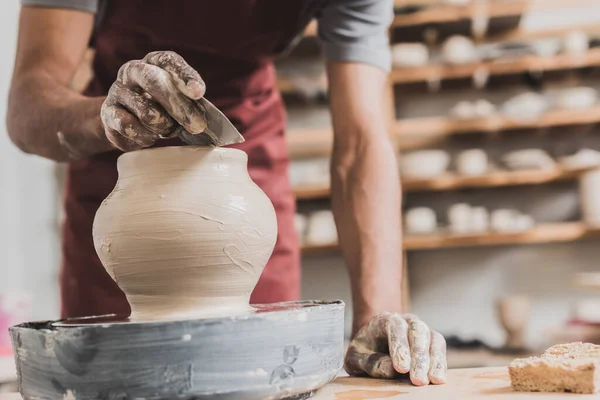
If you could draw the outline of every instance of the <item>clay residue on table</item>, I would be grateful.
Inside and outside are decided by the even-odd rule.
[[[354,390],[349,390],[335,393],[335,400],[353,400],[380,399],[384,399],[404,394],[408,394],[408,392],[404,392],[387,390],[372,390],[356,389]]]

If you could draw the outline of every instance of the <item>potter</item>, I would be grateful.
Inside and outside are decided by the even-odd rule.
[[[228,315],[248,311],[250,295],[273,250],[277,235],[275,212],[269,199],[250,178],[247,171],[247,154],[237,149],[183,146],[158,148],[131,152],[120,156],[118,163],[119,179],[113,191],[102,204],[97,212],[93,227],[95,248],[104,266],[126,295],[132,310],[131,320],[173,319]]]
[[[244,312],[253,283],[257,283],[249,302],[256,304],[298,300],[300,296],[300,256],[298,238],[294,228],[295,201],[288,176],[285,108],[277,86],[275,59],[296,42],[310,21],[316,19],[325,58],[333,144],[331,156],[331,209],[352,292],[352,336],[344,365],[349,373],[389,379],[406,373],[415,386],[444,383],[446,368],[445,345],[441,336],[415,316],[406,315],[403,266],[401,196],[396,154],[388,133],[388,85],[392,59],[388,31],[394,17],[393,0],[180,1],[154,0],[22,0],[17,55],[8,104],[7,125],[11,139],[23,151],[68,164],[64,227],[62,234],[61,304],[63,317],[133,313],[133,319],[160,319],[199,318],[211,309],[221,314]],[[204,96],[233,122],[246,141],[234,146],[248,155],[248,175],[272,202],[277,222],[277,237],[270,257],[275,231],[260,231],[273,214],[264,202],[250,203],[248,178],[228,186],[229,179],[214,178],[217,174],[241,164],[234,160],[219,161],[213,169],[186,164],[187,155],[164,159],[170,150],[145,148],[183,145],[177,132],[201,135],[210,122],[196,107]],[[93,78],[83,94],[69,85],[89,45],[94,47]],[[248,210],[229,220],[221,214],[236,200],[248,201]],[[95,230],[96,242],[92,238],[94,216],[99,209]],[[240,232],[236,231],[243,220],[248,222]],[[228,270],[230,278],[215,275]]]

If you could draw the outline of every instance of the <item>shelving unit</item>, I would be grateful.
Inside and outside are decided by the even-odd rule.
[[[549,71],[573,69],[600,66],[600,49],[592,48],[584,55],[575,57],[567,54],[559,54],[552,56],[527,55],[517,58],[510,58],[487,61],[454,66],[448,65],[432,65],[415,68],[394,68],[390,76],[391,81],[397,84],[403,84],[421,82],[425,82],[429,80],[438,80],[468,78],[472,77],[477,71],[482,70],[488,72],[491,76],[516,74],[531,71]]]
[[[401,183],[404,192],[442,191],[464,189],[501,187],[544,184],[554,182],[576,179],[591,168],[567,169],[558,168],[550,170],[498,171],[478,176],[462,176],[454,173],[450,173],[431,179],[403,179]],[[307,187],[296,187],[294,191],[297,200],[310,200],[326,198],[330,196],[330,190],[326,187]]]
[[[468,19],[471,19],[477,12],[484,11],[490,18],[495,18],[511,16],[519,16],[525,12],[531,3],[526,0],[510,0],[504,1],[490,2],[483,11],[476,3],[463,6],[441,5],[423,8],[422,10],[407,14],[401,14],[396,16],[393,22],[393,27],[405,27],[423,25],[439,24]]]
[[[600,105],[591,108],[580,110],[556,110],[547,112],[539,118],[531,121],[516,121],[499,114],[490,117],[470,120],[459,120],[448,117],[434,117],[398,120],[393,127],[394,134],[398,136],[417,135],[447,135],[477,132],[494,132],[524,129],[534,129],[547,128],[570,125],[579,125],[594,124],[600,122]]]
[[[405,235],[404,240],[404,249],[409,250],[424,250],[448,248],[473,247],[536,244],[563,242],[570,242],[586,238],[600,236],[600,228],[592,228],[581,222],[562,222],[541,224],[532,229],[516,233],[507,233],[491,232],[480,234],[461,235],[444,232],[430,235],[416,236]],[[329,255],[339,253],[339,246],[333,243],[322,245],[305,245],[302,249],[303,255]]]
[[[497,18],[513,16],[519,16],[528,11],[542,11],[555,9],[565,6],[565,0],[492,0],[486,5],[478,4],[474,2],[464,6],[447,5],[442,2],[433,0],[395,0],[395,8],[415,6],[422,6],[422,9],[411,13],[397,15],[392,26],[402,27],[450,23],[459,20],[468,20],[478,13],[484,13],[490,18]],[[573,6],[591,4],[595,0],[569,0],[568,5]]]
[[[498,113],[486,118],[461,120],[446,116],[438,116],[395,120],[390,126],[390,136],[398,151],[403,151],[433,146],[438,147],[451,136],[470,133],[482,134],[509,131],[523,131],[522,135],[530,135],[532,130],[600,124],[600,104],[589,109],[579,110],[553,109],[532,121],[517,121]],[[389,81],[393,101],[394,86],[450,80],[470,79],[475,74],[484,72],[492,76],[518,75],[533,72],[574,71],[600,66],[600,47],[592,47],[582,55],[560,53],[552,56],[530,55],[513,56],[461,65],[434,64],[415,68],[393,68]],[[395,0],[395,8],[407,11],[396,15],[391,28],[421,30],[431,27],[437,28],[459,20],[470,20],[479,15],[500,19],[516,17],[517,21],[527,12],[593,4],[593,0],[574,0],[567,3],[561,0],[491,0],[486,4],[474,1],[465,7],[448,5],[439,0]],[[591,236],[600,236],[600,229],[586,227],[581,221],[538,225],[530,231],[518,233],[501,233],[493,232],[477,235],[456,235],[446,232],[425,236],[406,236],[404,243],[405,250],[429,250],[442,248],[558,242],[568,242]],[[578,179],[588,168],[566,169],[558,168],[545,171],[498,171],[471,177],[450,173],[431,179],[402,179],[403,193],[448,191],[545,184]],[[288,130],[287,140],[291,159],[301,159],[330,156],[333,144],[333,135],[330,127]],[[580,26],[563,26],[549,29],[525,30],[517,25],[503,31],[495,29],[483,42],[488,43],[513,42],[544,38],[560,38],[574,29],[591,34],[600,34],[600,28],[597,24]],[[330,188],[319,186],[295,187],[296,200],[304,203],[326,199],[330,196]],[[303,254],[313,256],[336,253],[339,249],[337,243],[303,247]],[[292,82],[282,79],[277,83],[283,93],[294,93],[297,89]]]

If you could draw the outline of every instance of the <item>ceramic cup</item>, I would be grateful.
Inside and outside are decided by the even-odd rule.
[[[408,210],[405,215],[405,224],[408,233],[415,234],[425,234],[434,232],[437,227],[437,220],[435,212],[431,209],[426,207],[416,207]]]
[[[488,160],[487,153],[481,149],[470,149],[460,152],[456,158],[456,169],[459,174],[467,176],[475,176],[485,174],[488,170]]]

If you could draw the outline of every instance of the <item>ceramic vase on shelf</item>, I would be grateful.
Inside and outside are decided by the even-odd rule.
[[[119,179],[113,191],[101,205],[96,215],[93,228],[94,245],[104,267],[126,295],[132,309],[131,320],[177,319],[227,315],[243,312],[249,309],[249,297],[274,247],[277,235],[277,223],[273,205],[265,194],[251,179],[247,170],[247,154],[237,149],[183,146],[147,149],[124,154],[118,160]]]

